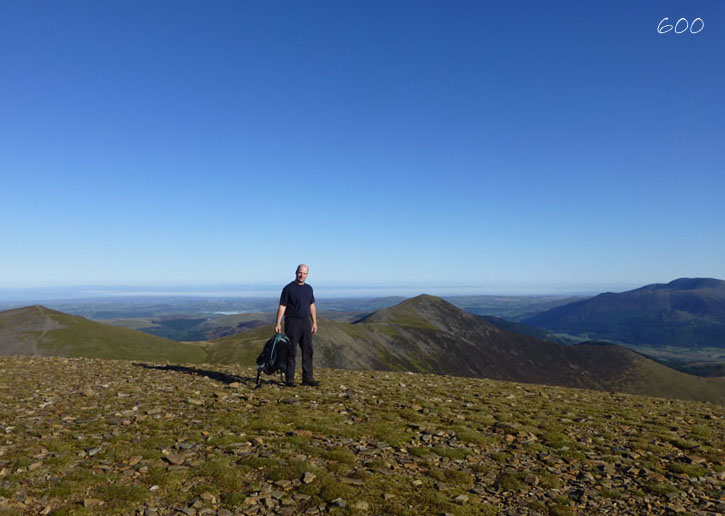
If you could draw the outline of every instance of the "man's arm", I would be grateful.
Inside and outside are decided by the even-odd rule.
[[[316,307],[314,302],[310,305],[310,309],[312,318],[312,328],[311,330],[314,335],[317,331],[317,326]]]
[[[280,304],[277,311],[276,321],[275,328],[275,333],[281,333],[281,321],[286,309],[286,306]]]

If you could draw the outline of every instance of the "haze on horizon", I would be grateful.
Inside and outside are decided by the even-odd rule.
[[[0,288],[0,304],[19,306],[29,303],[40,303],[48,301],[81,301],[88,302],[117,299],[124,302],[145,299],[172,300],[194,299],[277,298],[284,283],[274,284],[236,285],[154,285],[118,286],[88,285],[18,288]],[[621,292],[644,286],[643,284],[609,284],[601,283],[585,285],[511,284],[494,284],[488,285],[400,284],[378,285],[321,283],[315,285],[316,298],[321,299],[402,297],[413,297],[423,294],[438,296],[500,296],[504,297],[527,296],[592,296],[604,292]]]
[[[144,286],[281,285],[290,280],[296,263],[307,262],[314,287],[492,289],[493,293],[541,293],[622,290],[683,277],[725,278],[725,214],[724,95],[725,8],[718,2],[561,2],[518,9],[511,3],[467,2],[266,3],[221,1],[217,2],[32,3],[10,0],[0,6],[0,143],[0,289],[119,285]],[[658,34],[657,25],[664,18],[705,21],[699,34]]]

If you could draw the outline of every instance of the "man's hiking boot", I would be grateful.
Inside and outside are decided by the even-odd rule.
[[[320,382],[315,380],[316,379],[303,379],[302,384],[302,385],[307,386],[316,387],[320,385]]]
[[[297,387],[297,384],[292,380],[285,382],[285,386],[290,387]]]

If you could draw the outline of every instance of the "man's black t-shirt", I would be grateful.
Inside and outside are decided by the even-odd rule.
[[[296,281],[292,281],[284,287],[281,295],[279,304],[286,307],[284,315],[288,317],[300,318],[305,320],[309,320],[311,316],[310,305],[315,302],[312,287],[307,284],[299,285]]]

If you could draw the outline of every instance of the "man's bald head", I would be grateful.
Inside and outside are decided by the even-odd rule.
[[[308,266],[304,264],[301,264],[297,266],[295,277],[296,275],[296,283],[300,285],[304,284],[309,270]]]

